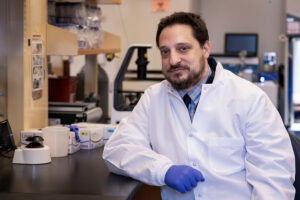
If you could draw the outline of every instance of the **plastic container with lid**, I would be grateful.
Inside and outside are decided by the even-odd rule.
[[[54,127],[49,126],[42,129],[42,131],[44,139],[44,144],[50,147],[50,153],[51,157],[63,157],[68,155],[69,134],[70,131],[69,128],[65,127],[61,127],[53,126]]]

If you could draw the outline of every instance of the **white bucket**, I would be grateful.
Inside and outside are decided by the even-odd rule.
[[[69,135],[70,130],[66,127],[47,127],[42,129],[43,136],[45,145],[49,146],[50,150],[50,153],[51,157],[63,157],[68,155],[68,151]]]

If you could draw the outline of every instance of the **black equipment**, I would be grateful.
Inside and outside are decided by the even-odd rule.
[[[44,139],[40,136],[31,136],[27,138],[26,137],[26,141],[30,142],[28,143],[30,144],[26,145],[26,148],[40,148],[44,147],[43,143]]]
[[[12,151],[10,150],[15,150],[16,148],[14,140],[12,131],[9,123],[8,120],[3,120],[5,121],[0,122],[0,151],[7,152]]]
[[[49,114],[49,119],[55,121],[54,124],[50,123],[51,125],[60,124],[71,124],[81,122],[98,122],[102,115],[102,110],[100,107],[96,107],[96,103],[94,102],[84,102],[80,103],[80,102],[75,103],[61,102],[49,102],[49,106],[48,110]],[[56,120],[60,120],[58,121],[56,123]]]
[[[149,45],[133,45],[128,49],[119,71],[115,79],[114,86],[114,93],[113,106],[116,111],[132,111],[134,107],[137,103],[141,96],[144,91],[143,90],[139,91],[129,90],[123,90],[123,80],[132,81],[161,81],[165,79],[162,77],[147,77],[148,74],[162,75],[161,70],[147,70],[147,66],[149,62],[147,54],[147,49],[152,47]],[[128,67],[133,54],[136,49],[137,51],[137,61],[136,59],[137,70],[127,70]],[[124,76],[127,74],[135,74],[135,77]]]

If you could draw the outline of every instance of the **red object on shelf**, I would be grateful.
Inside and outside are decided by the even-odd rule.
[[[76,95],[77,81],[76,77],[64,76],[63,77],[53,78],[49,78],[49,101],[52,102],[75,102],[76,100]]]

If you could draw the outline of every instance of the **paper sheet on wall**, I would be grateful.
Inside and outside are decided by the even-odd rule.
[[[152,12],[168,12],[170,8],[170,0],[152,0]]]
[[[41,35],[32,35],[32,92],[33,98],[34,100],[38,99],[42,97],[43,81],[43,53],[42,39]]]

